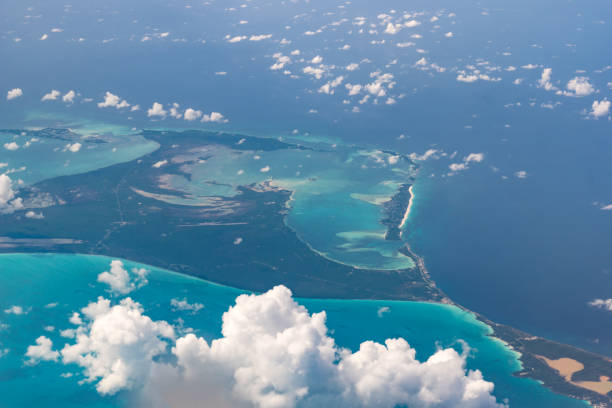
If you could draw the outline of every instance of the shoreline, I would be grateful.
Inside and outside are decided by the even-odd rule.
[[[415,196],[414,193],[414,184],[409,187],[408,192],[410,193],[410,197],[408,205],[402,220],[399,226],[398,227],[400,231],[400,238],[402,237],[404,230],[404,228],[408,220],[412,206],[413,206]]]

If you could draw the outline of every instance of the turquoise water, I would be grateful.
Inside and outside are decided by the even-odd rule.
[[[0,314],[0,350],[8,350],[0,360],[0,407],[96,407],[129,406],[132,394],[125,392],[106,398],[99,397],[91,384],[77,384],[82,377],[77,367],[48,362],[33,366],[26,365],[24,357],[27,346],[33,344],[38,336],[45,335],[53,341],[55,349],[62,347],[66,340],[59,335],[59,330],[70,328],[67,317],[100,296],[110,297],[105,285],[96,282],[97,275],[108,268],[111,258],[96,256],[47,254],[43,255],[0,255],[0,310],[16,305],[24,307],[27,315]],[[513,407],[584,407],[584,403],[556,395],[532,380],[513,377],[512,373],[521,367],[516,355],[497,340],[488,336],[490,329],[471,315],[453,306],[413,302],[324,300],[298,299],[311,313],[327,310],[329,332],[340,346],[355,350],[360,342],[369,339],[381,342],[387,338],[404,337],[417,351],[417,358],[423,361],[439,347],[460,347],[459,340],[465,340],[472,349],[467,368],[482,370],[485,379],[495,383],[495,395],[500,401],[507,399]],[[210,340],[220,336],[221,316],[242,291],[154,268],[125,261],[126,267],[145,267],[151,270],[147,285],[131,293],[131,297],[142,304],[146,313],[154,320],[165,320],[178,326],[181,318],[183,327],[193,328],[196,334]],[[196,314],[172,311],[169,304],[172,298],[185,298],[191,303],[198,302],[206,306]],[[388,307],[390,311],[378,316],[379,307]]]
[[[15,180],[20,179],[26,184],[32,184],[47,179],[60,176],[79,174],[116,164],[130,161],[156,150],[160,146],[155,142],[145,139],[134,131],[124,126],[119,126],[82,119],[77,121],[54,115],[32,114],[33,119],[25,122],[26,125],[35,124],[40,125],[28,129],[38,129],[61,124],[61,128],[70,129],[80,137],[72,141],[36,136],[33,130],[25,130],[19,135],[0,132],[0,163],[4,163],[0,171],[11,171],[10,177]],[[81,147],[75,152],[68,150],[67,144],[80,143]],[[15,151],[2,147],[7,143],[16,143],[18,147]]]
[[[205,203],[214,196],[233,197],[238,193],[238,187],[265,182],[293,192],[287,223],[312,249],[329,259],[359,268],[380,269],[406,269],[414,266],[413,260],[397,251],[405,244],[401,241],[385,241],[386,227],[379,222],[385,216],[382,204],[393,196],[401,184],[409,182],[416,172],[414,165],[405,158],[377,150],[361,150],[357,148],[323,143],[316,140],[317,150],[283,149],[268,151],[253,151],[237,150],[224,146],[212,145],[191,149],[188,153],[170,155],[163,160],[181,165],[181,170],[190,175],[165,174],[160,177],[160,188],[182,193],[180,197],[156,196],[160,200],[183,205],[197,205]]]

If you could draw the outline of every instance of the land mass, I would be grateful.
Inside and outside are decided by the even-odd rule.
[[[82,174],[54,178],[20,189],[26,207],[44,210],[44,219],[27,218],[24,211],[0,215],[0,252],[50,252],[96,254],[127,259],[168,269],[246,290],[264,291],[275,285],[287,285],[298,297],[358,299],[384,299],[426,301],[454,304],[435,284],[427,270],[425,261],[407,245],[399,251],[414,260],[415,268],[391,271],[356,268],[330,260],[311,250],[285,222],[292,192],[265,182],[242,185],[233,197],[214,196],[203,200],[165,188],[160,181],[168,173],[190,178],[184,170],[185,159],[204,146],[222,146],[237,150],[264,151],[309,148],[272,139],[198,131],[173,132],[167,131],[143,131],[143,136],[160,144],[159,149],[139,159]],[[523,368],[517,375],[538,379],[554,391],[604,407],[612,404],[607,380],[612,377],[612,362],[606,357],[531,335],[476,314],[479,319],[494,329],[493,334],[521,353]],[[386,226],[386,240],[399,240],[413,195],[411,184],[407,181],[385,204],[381,224]],[[573,359],[583,367],[569,374],[550,361]],[[76,136],[68,131],[44,129],[40,136],[71,140]],[[205,154],[188,160],[208,160]],[[182,157],[181,161],[168,161],[167,157]]]
[[[97,254],[123,258],[161,267],[246,290],[264,291],[275,285],[283,284],[291,288],[298,297],[390,299],[441,301],[441,296],[436,287],[422,278],[418,269],[394,270],[370,270],[353,267],[329,260],[310,249],[285,222],[291,191],[280,189],[267,182],[238,186],[238,194],[232,197],[208,197],[203,200],[160,187],[160,179],[169,174],[191,177],[182,170],[186,161],[169,162],[160,168],[169,157],[184,157],[203,146],[226,146],[236,150],[258,151],[307,148],[275,140],[199,131],[171,132],[144,131],[143,136],[160,144],[160,149],[137,160],[108,167],[87,173],[50,179],[19,191],[26,204],[39,202],[40,195],[46,196],[43,220],[24,217],[24,211],[2,216],[0,230],[0,252],[48,252]],[[207,160],[204,153],[192,160]],[[190,205],[176,204],[182,200]]]

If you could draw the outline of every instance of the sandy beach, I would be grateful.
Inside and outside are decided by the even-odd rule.
[[[403,229],[409,217],[410,212],[414,201],[414,196],[413,187],[412,184],[409,188],[410,196],[409,204],[408,205],[405,213],[401,222],[399,226],[400,232],[400,238],[403,233]]]

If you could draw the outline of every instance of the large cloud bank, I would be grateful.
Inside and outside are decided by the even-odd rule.
[[[493,384],[484,380],[480,371],[466,371],[466,352],[460,354],[453,349],[441,349],[423,362],[416,360],[416,352],[404,339],[389,339],[383,344],[365,341],[355,353],[337,346],[327,330],[325,312],[310,314],[306,308],[295,302],[289,289],[279,285],[263,295],[241,295],[223,316],[222,337],[209,342],[193,334],[188,334],[175,340],[175,328],[163,321],[154,321],[145,315],[141,306],[128,298],[113,306],[109,300],[100,298],[82,310],[83,320],[71,319],[79,325],[75,344],[65,346],[60,353],[62,363],[75,363],[82,367],[87,381],[94,382],[99,393],[106,395],[125,389],[136,389],[142,397],[142,406],[177,407],[210,406],[221,407],[393,407],[399,405],[414,407],[501,407],[492,395]]]

